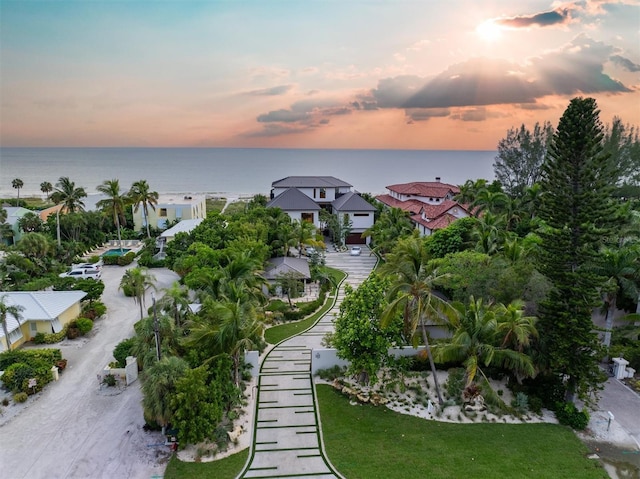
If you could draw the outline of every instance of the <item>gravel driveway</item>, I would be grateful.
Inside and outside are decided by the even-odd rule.
[[[143,430],[140,385],[139,381],[123,389],[99,387],[97,375],[103,367],[113,360],[112,352],[118,342],[133,335],[133,325],[139,318],[139,308],[132,299],[124,296],[118,286],[125,268],[107,265],[103,270],[104,291],[103,300],[108,309],[106,317],[96,321],[93,331],[86,337],[72,341],[66,340],[57,345],[68,360],[67,368],[60,374],[60,380],[48,385],[43,392],[29,399],[24,409],[0,426],[0,476],[7,479],[72,478],[143,478],[162,477],[169,454],[167,446],[157,446],[164,440],[159,433],[149,433]],[[155,269],[151,271],[155,277],[158,290],[168,287],[179,277],[168,269]],[[147,307],[152,303],[147,293]],[[7,407],[9,417],[11,408],[17,406]]]

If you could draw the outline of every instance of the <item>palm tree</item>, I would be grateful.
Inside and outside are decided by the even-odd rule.
[[[50,194],[53,190],[53,186],[50,182],[46,181],[45,181],[40,184],[40,189],[42,193],[46,195],[48,201],[50,198]]]
[[[295,241],[295,245],[298,250],[298,257],[302,257],[302,250],[304,246],[318,246],[318,243],[315,239],[315,234],[316,230],[314,224],[307,221],[299,220],[295,220],[293,223],[293,231],[292,235]]]
[[[376,253],[383,255],[392,250],[400,238],[406,237],[412,234],[416,230],[409,217],[409,213],[399,208],[390,208],[384,210],[380,217],[373,226],[369,228],[362,233],[363,237],[371,237],[373,245],[372,250]]]
[[[501,347],[508,347],[519,352],[523,352],[524,348],[529,347],[531,339],[539,337],[535,325],[538,318],[531,316],[525,316],[524,312],[525,306],[524,301],[520,300],[515,300],[506,306],[501,303],[497,304],[495,308],[498,321],[497,328],[497,332],[499,336],[503,337]]]
[[[258,345],[263,332],[263,323],[258,321],[255,310],[250,302],[217,301],[210,299],[203,304],[199,320],[187,322],[190,333],[185,340],[185,345],[199,348],[209,357],[208,361],[218,356],[226,354],[231,357],[234,367],[233,376],[235,385],[239,385],[240,379],[240,369],[242,354],[250,348]]]
[[[68,177],[60,177],[57,183],[54,191],[51,197],[56,204],[63,204],[62,210],[66,213],[73,213],[77,211],[84,211],[84,203],[81,199],[87,197],[87,194],[84,188],[80,187],[76,188],[75,183],[71,181]]]
[[[146,268],[131,268],[126,271],[123,276],[120,283],[119,289],[131,292],[135,302],[140,306],[140,319],[144,319],[144,313],[145,297],[146,291],[149,287],[154,288],[155,277],[147,272]]]
[[[171,407],[172,398],[176,382],[182,377],[189,367],[187,362],[183,359],[173,356],[167,356],[150,366],[143,376],[143,381],[142,388],[143,398],[142,402],[145,418],[155,421],[163,428],[163,434],[167,425],[169,425],[173,417],[173,410]]]
[[[114,224],[116,227],[120,250],[122,250],[121,225],[125,225],[126,221],[124,213],[127,198],[120,191],[119,180],[115,179],[110,180],[106,180],[95,189],[106,196],[106,198],[101,200],[96,203],[96,206],[112,216]]]
[[[418,326],[420,326],[422,337],[430,363],[439,404],[444,404],[440,391],[434,362],[426,330],[427,321],[438,323],[442,321],[442,316],[454,313],[447,301],[435,294],[435,284],[444,277],[439,274],[429,261],[423,240],[415,235],[399,241],[393,252],[387,255],[387,261],[380,269],[381,274],[391,276],[392,282],[388,292],[389,305],[382,315],[381,320],[381,327],[387,327],[399,311],[403,313],[404,333],[406,340],[417,343],[415,335]]]
[[[605,332],[603,344],[607,349],[610,345],[614,314],[617,307],[617,300],[620,295],[625,295],[631,299],[640,298],[640,288],[636,282],[640,275],[640,247],[624,246],[618,249],[607,249],[602,252],[600,260],[594,269],[594,272],[605,279],[601,291],[606,309],[605,322]]]
[[[176,326],[180,327],[182,320],[185,318],[189,311],[189,295],[188,290],[177,282],[174,282],[170,288],[164,289],[164,294],[157,304],[161,311],[165,312],[172,317]]]
[[[468,305],[458,302],[452,304],[459,314],[448,316],[449,321],[448,326],[453,332],[451,337],[433,346],[434,357],[440,362],[461,362],[465,368],[468,388],[479,373],[488,385],[488,380],[482,368],[496,365],[517,374],[529,377],[535,374],[534,366],[530,357],[521,351],[522,347],[528,343],[530,337],[537,335],[533,320],[527,320],[518,313],[522,304],[517,303],[508,307],[501,305],[485,305],[481,299],[477,300],[472,296]],[[515,345],[518,350],[510,349],[509,345]]]
[[[18,323],[20,326],[20,320],[23,319],[21,313],[24,309],[24,307],[20,305],[8,305],[8,296],[3,294],[0,298],[0,322],[2,325],[3,331],[6,341],[8,351],[12,350],[11,349],[11,343],[8,329],[7,324],[7,317],[12,316]]]
[[[142,205],[144,218],[146,225],[147,235],[151,239],[149,221],[149,206],[154,210],[154,212],[160,195],[155,191],[150,191],[150,188],[146,180],[140,180],[133,183],[128,194],[134,206],[134,213],[138,211],[140,205]]]
[[[24,186],[24,182],[19,178],[17,178],[12,180],[12,187],[17,190],[17,202],[16,206],[20,206],[20,189]]]

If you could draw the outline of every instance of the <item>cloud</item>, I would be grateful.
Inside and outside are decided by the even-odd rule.
[[[609,58],[613,63],[630,72],[640,72],[640,65],[632,62],[632,61],[619,55],[613,55]]]
[[[432,118],[441,117],[446,117],[450,115],[451,111],[447,108],[432,108],[428,109],[407,109],[405,112],[406,116],[410,119],[410,122],[419,121],[426,121]]]
[[[262,123],[277,122],[283,122],[287,123],[298,122],[307,119],[308,115],[307,113],[302,111],[298,112],[293,111],[284,109],[267,112],[269,113],[262,114],[257,117],[257,121]]]
[[[494,20],[495,23],[502,26],[513,28],[527,28],[532,26],[545,27],[566,24],[571,21],[571,10],[568,8],[538,13],[530,15],[524,15],[507,18],[499,18]]]
[[[260,138],[296,134],[303,133],[309,129],[307,128],[296,127],[278,124],[267,124],[260,130],[248,132],[241,135],[242,137],[251,138]]]
[[[473,109],[463,110],[451,116],[451,118],[463,121],[471,122],[475,122],[482,121],[486,120],[488,116],[486,108],[475,108]]]
[[[527,110],[545,110],[550,109],[553,107],[539,103],[522,103],[524,104],[517,105],[520,109]]]
[[[454,65],[432,78],[405,75],[380,80],[376,88],[370,92],[378,108],[424,109],[507,104],[535,104],[538,99],[550,95],[566,95],[600,93],[622,93],[632,91],[619,81],[612,78],[603,72],[603,66],[613,54],[613,47],[593,40],[582,33],[562,48],[518,64],[502,60],[478,58]]]
[[[285,94],[293,88],[293,85],[279,85],[272,87],[268,88],[249,91],[243,94],[251,96],[276,96]]]

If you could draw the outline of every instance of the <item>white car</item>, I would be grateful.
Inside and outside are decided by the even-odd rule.
[[[101,271],[97,269],[73,269],[70,271],[66,272],[59,275],[59,277],[63,278],[68,277],[76,279],[90,279],[99,280],[101,277]]]
[[[357,246],[353,246],[352,248],[351,246],[350,255],[353,256],[359,256],[361,253],[361,247]]]

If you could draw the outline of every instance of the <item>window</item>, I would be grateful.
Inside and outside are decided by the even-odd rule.
[[[320,188],[320,197],[321,199],[325,199],[326,197],[326,189],[324,188]]]
[[[160,207],[158,216],[161,217],[166,217],[167,215],[167,209],[165,208],[161,208]]]
[[[30,322],[29,324],[30,328],[30,332],[33,337],[38,331],[37,330],[37,324],[34,322]]]
[[[349,222],[350,218],[349,219],[349,215],[348,213],[344,213],[343,216],[343,223],[346,224]]]
[[[182,208],[176,208],[176,219],[181,219],[182,217]]]
[[[354,213],[354,216],[357,217],[368,217],[369,215],[369,213]]]
[[[9,337],[10,341],[12,344],[24,337],[20,328],[17,329],[9,333]]]
[[[314,188],[313,191],[313,198],[315,199],[317,197],[316,194],[316,188]]]
[[[310,223],[314,223],[314,213],[302,213],[301,216],[302,221],[308,222]]]

